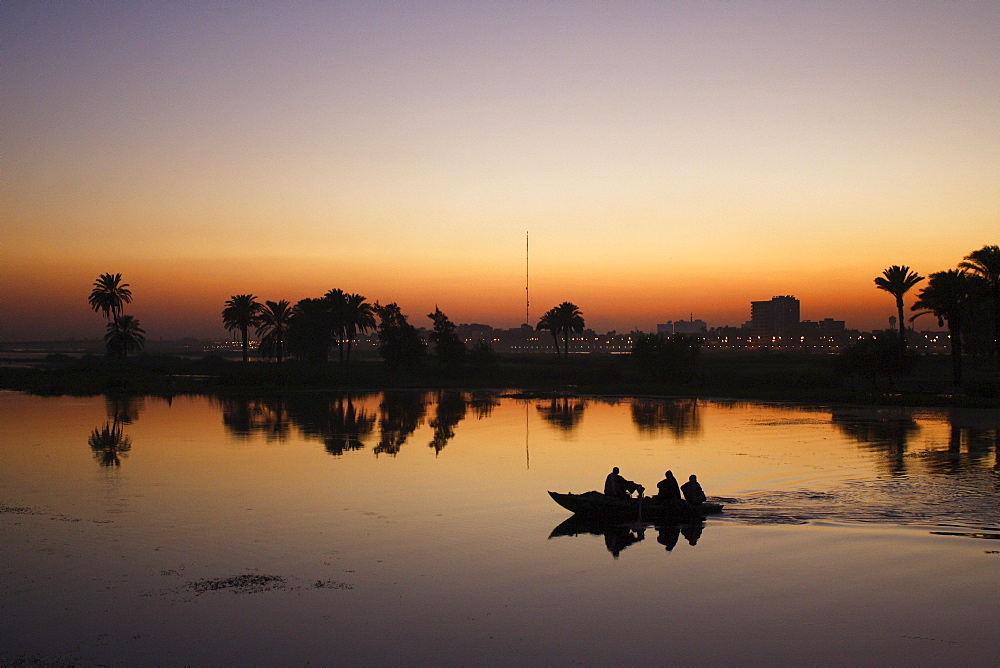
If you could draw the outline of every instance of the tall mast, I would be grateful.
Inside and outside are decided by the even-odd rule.
[[[529,294],[529,232],[526,231],[526,269],[525,280],[526,300],[525,323],[530,325],[530,316],[529,311],[530,307]]]

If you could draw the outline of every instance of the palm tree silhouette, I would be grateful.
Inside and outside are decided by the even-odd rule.
[[[107,323],[107,332],[104,337],[108,353],[113,357],[118,355],[123,359],[127,358],[129,352],[140,352],[145,342],[145,331],[141,328],[137,319],[130,315],[115,316],[114,321]]]
[[[1000,362],[1000,246],[994,245],[988,245],[971,253],[959,264],[959,268],[967,270],[984,280],[993,308],[994,319],[993,330],[994,352]]]
[[[346,294],[344,305],[343,323],[347,346],[346,360],[349,361],[350,357],[352,342],[359,333],[364,333],[370,330],[374,330],[376,326],[375,310],[372,304],[368,303],[365,297],[356,293]]]
[[[132,294],[128,288],[129,284],[121,282],[122,274],[103,273],[94,283],[88,302],[95,312],[103,312],[108,321],[121,315],[124,304],[131,302]]]
[[[242,339],[243,362],[248,362],[249,341],[248,332],[249,328],[257,324],[256,319],[263,306],[257,301],[257,297],[251,294],[232,295],[226,302],[222,312],[223,324],[227,332],[239,331]]]
[[[963,269],[953,269],[947,271],[932,273],[929,277],[928,285],[921,290],[911,310],[920,312],[911,317],[911,322],[921,315],[930,313],[937,317],[941,327],[946,321],[950,335],[953,381],[956,386],[962,383],[962,314],[971,299],[974,288],[972,278]]]
[[[911,288],[925,278],[914,272],[907,266],[901,266],[893,265],[883,271],[883,276],[874,278],[874,282],[877,288],[888,292],[895,297],[898,312],[899,336],[901,348],[905,352],[906,348],[903,295]]]
[[[256,334],[260,341],[259,345],[263,355],[267,358],[274,357],[280,365],[283,360],[286,333],[292,312],[288,300],[281,300],[277,302],[267,300],[257,317],[256,323],[257,327]]]
[[[577,305],[567,301],[554,308],[556,323],[563,336],[564,346],[564,356],[568,358],[568,344],[571,332],[582,333],[584,326],[584,319]]]
[[[536,326],[536,331],[548,330],[553,337],[556,352],[558,357],[560,353],[559,344],[559,340],[560,326],[558,322],[558,317],[556,313],[556,309],[552,308],[542,316]]]
[[[345,360],[345,345],[347,336],[346,331],[347,309],[348,295],[342,290],[338,288],[329,290],[322,298],[327,302],[329,311],[333,337],[336,339],[338,347],[338,359],[342,364]]]

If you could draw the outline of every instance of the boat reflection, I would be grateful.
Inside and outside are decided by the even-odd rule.
[[[701,520],[680,523],[674,522],[637,522],[625,523],[576,514],[558,524],[550,533],[549,538],[568,536],[593,535],[603,537],[607,549],[615,559],[628,547],[645,539],[647,531],[654,530],[657,534],[656,540],[668,552],[672,551],[682,536],[690,546],[695,546],[701,537],[706,523]]]

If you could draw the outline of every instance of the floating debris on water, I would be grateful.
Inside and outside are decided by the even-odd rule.
[[[230,590],[235,593],[244,594],[255,593],[284,588],[286,581],[282,576],[251,574],[243,574],[221,579],[204,579],[188,583],[188,587],[197,593],[220,590]]]

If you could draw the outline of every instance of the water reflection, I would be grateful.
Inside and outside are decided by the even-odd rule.
[[[221,410],[223,423],[229,432],[238,438],[245,439],[255,435],[263,435],[268,441],[285,439],[289,435],[290,421],[283,397],[258,398],[236,397],[214,398]]]
[[[894,475],[902,475],[906,473],[906,453],[909,440],[921,429],[914,417],[914,409],[906,407],[885,407],[861,408],[851,407],[849,408],[834,408],[831,412],[831,420],[832,424],[867,448],[884,456],[884,462],[888,471]]]
[[[430,425],[434,431],[432,440],[429,444],[438,454],[448,442],[455,434],[454,428],[466,415],[466,400],[462,393],[454,391],[442,391],[437,394],[436,416],[431,420]]]
[[[496,407],[500,406],[500,399],[495,393],[486,391],[474,391],[471,395],[469,401],[469,406],[474,416],[478,419],[483,419],[490,416]]]
[[[130,424],[137,420],[140,412],[145,407],[145,396],[138,396],[105,395],[105,403],[108,419],[114,423],[123,424]]]
[[[93,451],[96,460],[104,467],[119,467],[121,463],[121,458],[126,456],[132,447],[131,438],[123,433],[123,423],[114,421],[110,421],[102,427],[95,427],[88,440],[88,444]]]
[[[664,432],[668,432],[679,438],[690,435],[698,435],[701,431],[701,425],[697,398],[672,400],[632,399],[630,406],[632,420],[639,432],[654,435]]]
[[[332,455],[338,456],[347,451],[359,450],[365,448],[364,439],[373,433],[377,417],[363,408],[356,408],[352,395],[347,395],[335,399],[330,402],[326,418],[326,430],[320,433],[324,442],[325,449]]]
[[[569,433],[578,427],[582,419],[586,404],[584,399],[576,397],[557,397],[550,399],[548,404],[540,404],[536,406],[537,411],[546,422],[560,430]]]
[[[923,462],[929,472],[943,474],[956,474],[970,468],[978,468],[992,456],[994,470],[1000,470],[1000,411],[953,409],[950,413],[947,440],[937,439],[930,442],[940,443],[940,447],[927,449],[916,458],[908,455],[909,446],[921,431],[915,409],[904,407],[845,408],[836,408],[831,411],[831,423],[871,452],[881,455],[881,462],[886,471],[893,475],[901,476],[911,473],[913,462]]]
[[[579,515],[573,515],[555,527],[550,533],[549,538],[569,536],[591,535],[603,537],[606,548],[616,560],[625,549],[645,539],[647,530],[654,529],[657,533],[657,542],[664,546],[666,552],[673,551],[682,535],[690,546],[695,546],[701,537],[705,524],[702,520],[686,523],[652,523],[642,522],[625,524]]]
[[[383,398],[379,408],[379,428],[380,432],[379,441],[374,450],[376,455],[385,454],[396,456],[405,442],[422,423],[426,412],[426,402],[424,393],[400,391],[388,391],[383,394]]]

